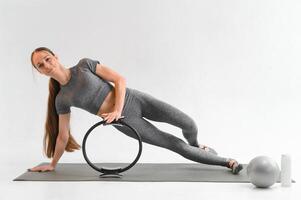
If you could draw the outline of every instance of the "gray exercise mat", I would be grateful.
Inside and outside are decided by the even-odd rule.
[[[128,170],[122,173],[121,178],[100,178],[99,176],[101,173],[92,169],[87,163],[58,163],[54,171],[48,172],[26,172],[13,180],[16,181],[117,181],[140,182],[249,182],[246,173],[246,164],[244,164],[244,169],[237,175],[233,175],[228,168],[217,166],[212,166],[203,164],[193,163],[138,163]],[[112,167],[113,168],[122,166],[126,166],[126,163],[104,163],[100,165],[106,168]],[[39,165],[43,165],[47,163],[42,163]]]

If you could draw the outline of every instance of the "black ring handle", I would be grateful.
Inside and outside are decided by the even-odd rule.
[[[117,174],[125,171],[129,169],[135,165],[138,161],[141,155],[142,151],[142,142],[141,137],[134,127],[132,127],[123,121],[122,122],[122,118],[118,119],[120,120],[115,120],[110,123],[106,123],[106,121],[105,120],[98,122],[91,127],[90,128],[86,133],[83,139],[82,146],[82,150],[84,157],[84,158],[89,165],[94,169],[104,174]],[[86,142],[88,137],[93,130],[94,129],[101,125],[105,126],[109,125],[126,126],[129,128],[136,134],[139,145],[139,148],[138,153],[134,161],[127,166],[123,168],[107,169],[109,168],[99,168],[94,165],[89,159],[86,153]]]

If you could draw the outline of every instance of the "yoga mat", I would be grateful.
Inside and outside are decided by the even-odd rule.
[[[26,172],[13,180],[16,181],[116,181],[139,182],[236,182],[240,183],[245,182],[249,182],[246,172],[246,163],[238,175],[233,175],[229,169],[225,167],[201,164],[197,163],[138,163],[128,170],[121,173],[123,175],[119,178],[100,178],[99,176],[101,173],[92,169],[87,163],[58,163],[54,171],[48,172]],[[116,168],[125,165],[129,163],[103,163],[98,166],[106,168]],[[40,165],[49,164],[47,163],[41,163]]]

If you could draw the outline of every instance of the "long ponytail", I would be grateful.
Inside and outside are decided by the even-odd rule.
[[[49,94],[48,99],[47,112],[45,126],[45,132],[43,142],[43,151],[45,155],[49,158],[51,158],[54,156],[57,137],[59,132],[59,117],[56,111],[55,104],[55,99],[57,95],[60,90],[60,86],[59,82],[52,78],[50,78],[49,83]],[[76,141],[71,134],[69,129],[69,137],[65,150],[68,152],[74,152],[72,151],[77,150],[81,147]],[[45,47],[39,47],[32,52],[31,57],[31,62],[34,67],[35,67],[33,63],[32,58],[34,53],[40,51],[46,51],[53,55],[54,57],[54,53],[49,49]]]

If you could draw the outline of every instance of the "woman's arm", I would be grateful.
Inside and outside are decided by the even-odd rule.
[[[55,150],[52,162],[51,161],[51,166],[55,167],[63,153],[64,153],[66,145],[67,145],[69,139],[70,123],[70,117],[71,113],[66,113],[68,114],[59,114],[59,132],[57,137],[56,142]]]
[[[115,99],[115,103],[114,110],[115,110],[121,114],[123,107],[125,98],[126,88],[126,83],[124,78],[120,78],[118,81],[114,82],[115,86],[115,92],[116,96]]]
[[[54,170],[57,163],[64,151],[67,143],[66,141],[58,137],[56,141],[56,144],[54,156],[52,161],[51,164],[37,166],[30,169],[28,169],[28,171],[33,172],[37,172],[52,171]]]
[[[126,81],[124,77],[107,66],[106,66],[102,64],[97,64],[96,69],[96,74],[103,78],[103,79],[114,83],[115,87],[115,102],[114,111],[110,113],[103,113],[102,116],[107,123],[111,123],[114,119],[118,120],[121,116],[122,111],[124,103],[126,90]]]
[[[57,137],[55,149],[55,151],[52,161],[50,165],[55,168],[55,167],[65,150],[66,144],[67,146],[68,139],[63,139],[59,137]]]
[[[56,140],[56,144],[52,162],[50,164],[39,166],[29,169],[27,170],[35,172],[36,171],[53,171],[60,158],[64,152],[69,139],[70,123],[70,114],[72,113],[68,113],[66,114],[59,114],[59,133]]]

